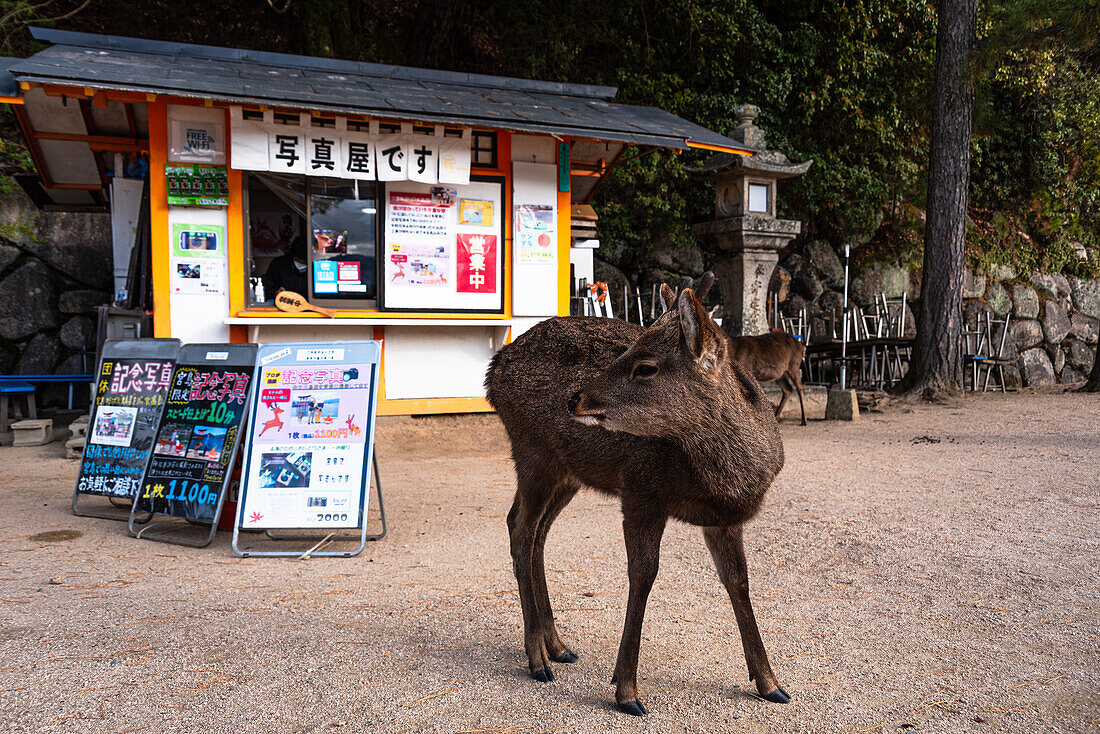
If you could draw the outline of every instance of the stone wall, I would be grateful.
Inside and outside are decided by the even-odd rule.
[[[81,354],[87,348],[94,352],[96,331],[95,307],[111,302],[112,278],[112,249],[109,214],[40,212],[18,186],[0,196],[0,374],[26,374],[73,373],[81,371]]]
[[[1004,265],[987,274],[965,273],[963,287],[965,324],[972,326],[987,310],[997,319],[1012,316],[1004,354],[1016,363],[1005,375],[1009,384],[1032,386],[1075,383],[1086,380],[1095,358],[1100,317],[1100,281],[1040,273],[1019,273]],[[843,265],[834,248],[826,240],[814,240],[780,263],[773,278],[772,289],[780,295],[782,312],[793,317],[805,308],[812,320],[811,334],[824,333],[823,315],[842,305]],[[920,271],[900,264],[874,263],[858,274],[852,274],[849,291],[852,301],[868,310],[882,292],[889,298],[908,297],[912,302],[920,298]],[[912,308],[907,315],[907,334],[916,333]]]

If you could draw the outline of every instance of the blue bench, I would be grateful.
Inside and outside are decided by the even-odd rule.
[[[37,375],[33,374],[17,375],[0,375],[0,395],[11,396],[26,395],[26,385],[30,384],[30,394],[27,398],[29,412],[34,400],[34,385],[41,383],[68,383],[68,408],[72,410],[73,400],[73,384],[85,383],[90,384],[94,381],[94,374],[87,374],[59,374]],[[7,406],[7,398],[5,397],[3,405]],[[11,392],[5,390],[5,388],[14,388]]]
[[[8,431],[10,399],[14,397],[25,397],[27,404],[27,417],[35,419],[37,415],[35,400],[35,388],[31,383],[19,381],[5,381],[0,383],[0,434]]]

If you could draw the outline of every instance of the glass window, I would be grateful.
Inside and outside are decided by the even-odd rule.
[[[748,212],[766,213],[769,211],[768,202],[768,184],[749,183],[748,188]]]
[[[309,194],[310,228],[310,279],[311,297],[317,301],[351,301],[364,306],[363,301],[374,301],[376,297],[377,204],[375,183],[336,179],[310,179]]]
[[[472,141],[472,165],[480,167],[497,168],[497,133],[481,131],[474,131]]]

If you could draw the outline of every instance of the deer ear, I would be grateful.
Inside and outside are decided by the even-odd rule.
[[[662,283],[660,290],[660,296],[663,312],[667,312],[672,309],[676,301],[676,294],[670,286],[666,283]]]
[[[684,289],[678,300],[678,313],[681,332],[681,344],[692,356],[701,371],[710,372],[717,366],[720,351],[722,346],[719,335],[713,330],[711,321],[691,289]]]

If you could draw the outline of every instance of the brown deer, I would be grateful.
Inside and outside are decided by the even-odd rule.
[[[753,375],[731,358],[729,340],[687,287],[678,296],[665,284],[661,300],[667,311],[648,329],[619,320],[587,317],[552,318],[535,326],[495,355],[486,377],[487,396],[510,434],[518,488],[507,522],[524,623],[524,644],[532,676],[543,683],[555,679],[549,662],[574,663],[577,657],[558,636],[547,590],[543,554],[547,533],[558,515],[583,485],[620,498],[628,563],[629,591],[626,619],[613,678],[619,710],[637,716],[646,712],[638,697],[636,677],[642,624],[648,596],[657,573],[661,538],[669,517],[699,526],[731,600],[743,643],[749,673],[764,699],[783,704],[791,699],[772,672],[751,606],[741,526],[758,512],[764,496],[785,458],[774,412]],[[714,278],[709,272],[701,281],[698,291],[704,295]]]
[[[731,358],[740,363],[761,383],[777,381],[782,391],[782,398],[775,410],[776,419],[781,421],[781,413],[791,394],[792,388],[797,390],[801,411],[801,425],[806,426],[803,391],[801,379],[801,364],[805,354],[805,347],[802,342],[786,332],[772,332],[757,336],[731,337],[729,341]]]
[[[264,402],[272,412],[274,416],[270,419],[265,421],[258,435],[262,436],[264,432],[270,428],[275,428],[278,433],[285,426],[280,415],[285,411],[278,404],[273,401]]]

